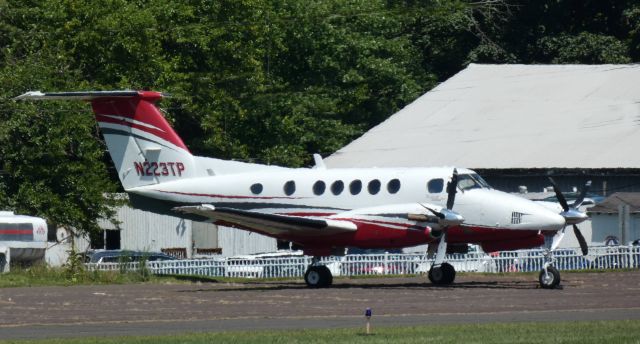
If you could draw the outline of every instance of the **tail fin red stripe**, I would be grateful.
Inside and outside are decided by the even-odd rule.
[[[123,125],[147,132],[171,143],[189,152],[188,148],[162,115],[154,103],[159,97],[148,97],[141,95],[140,97],[130,98],[99,98],[91,101],[94,112],[98,121]],[[128,118],[154,127],[160,130],[129,122],[116,119],[107,115],[115,115]],[[153,92],[152,96],[157,94]]]

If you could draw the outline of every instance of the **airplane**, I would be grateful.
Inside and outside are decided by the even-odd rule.
[[[251,231],[300,245],[305,254],[314,257],[303,278],[311,288],[329,287],[333,281],[332,273],[321,262],[321,257],[344,252],[344,247],[375,248],[391,249],[426,244],[436,256],[427,277],[434,285],[448,285],[455,281],[455,268],[444,260],[446,252],[469,243],[479,244],[487,252],[538,247],[545,243],[545,236],[553,235],[554,241],[539,276],[540,285],[544,288],[554,288],[560,283],[560,274],[553,265],[553,252],[567,225],[574,225],[585,220],[586,215],[568,207],[559,211],[492,188],[475,172],[466,168],[443,167],[407,168],[327,168],[319,155],[314,155],[314,168],[290,168],[194,156],[163,116],[156,103],[165,96],[162,92],[125,90],[45,93],[33,90],[15,98],[25,100],[76,100],[90,102],[95,116],[123,187],[129,195],[132,206],[144,210]]]

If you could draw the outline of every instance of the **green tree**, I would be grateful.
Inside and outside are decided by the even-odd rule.
[[[495,59],[496,54],[485,54],[481,52],[492,51],[491,44],[483,43],[478,46],[471,55],[471,62],[506,62],[529,63],[582,63],[586,64],[609,63],[632,63],[629,53],[630,33],[625,16],[633,16],[629,11],[636,2],[629,0],[591,0],[587,1],[565,0],[513,0],[504,2],[502,9],[482,18],[480,28],[490,39],[488,40],[501,50],[509,54]]]
[[[87,105],[75,103],[16,103],[10,99],[28,90],[156,89],[173,95],[159,104],[195,154],[292,166],[310,165],[312,153],[330,154],[470,63],[624,63],[640,61],[640,6],[634,0],[486,0],[406,0],[402,1],[328,0],[178,0],[41,0],[0,0],[0,206],[48,218],[53,223],[89,231],[97,230],[97,217],[109,216],[114,200],[102,196],[117,189],[117,180]]]

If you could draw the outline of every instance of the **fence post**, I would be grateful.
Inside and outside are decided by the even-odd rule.
[[[386,275],[390,274],[389,273],[389,264],[388,259],[389,253],[385,251],[384,258],[384,270],[383,274]]]

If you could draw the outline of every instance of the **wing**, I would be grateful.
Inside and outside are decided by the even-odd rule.
[[[173,208],[175,211],[203,216],[212,220],[215,222],[265,234],[276,236],[288,234],[294,234],[298,236],[320,236],[348,232],[353,232],[357,230],[357,226],[350,221],[312,218],[271,214],[241,210],[230,208],[216,207],[209,204],[194,206],[185,206]]]

